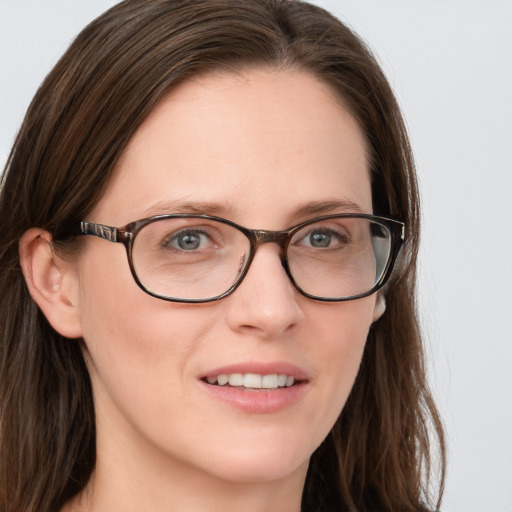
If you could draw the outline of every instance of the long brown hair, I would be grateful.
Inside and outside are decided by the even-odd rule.
[[[54,331],[30,297],[19,265],[18,240],[28,228],[36,226],[50,231],[58,241],[70,222],[82,220],[98,201],[126,145],[145,118],[174,85],[194,75],[216,70],[240,71],[255,67],[304,70],[329,85],[357,119],[366,137],[370,154],[374,211],[406,222],[408,237],[396,277],[386,288],[387,312],[371,329],[358,376],[345,408],[329,436],[312,456],[303,497],[303,511],[425,511],[439,506],[444,477],[444,446],[442,426],[426,382],[424,362],[414,296],[419,230],[419,202],[412,155],[402,117],[390,87],[370,51],[352,31],[323,9],[296,0],[126,0],[106,12],[82,31],[40,87],[26,115],[2,177],[0,196],[0,451],[0,509],[4,512],[48,512],[57,510],[87,484],[95,463],[95,427],[92,391],[79,340],[67,340]],[[436,469],[431,462],[432,443],[439,448]]]

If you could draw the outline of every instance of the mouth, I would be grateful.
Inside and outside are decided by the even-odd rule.
[[[218,375],[205,377],[201,380],[209,385],[230,388],[236,388],[244,390],[250,390],[254,391],[261,390],[270,390],[284,388],[288,388],[297,385],[302,382],[291,375],[283,374],[231,373],[223,373]]]
[[[245,413],[256,414],[268,414],[286,410],[299,402],[308,393],[309,376],[305,371],[295,365],[284,362],[265,363],[251,361],[224,366],[212,369],[200,376],[199,380],[209,396]]]

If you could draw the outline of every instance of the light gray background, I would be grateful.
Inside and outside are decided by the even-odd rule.
[[[354,28],[374,49],[396,92],[406,117],[415,151],[422,190],[424,223],[419,304],[426,335],[432,385],[445,421],[448,436],[449,466],[443,510],[450,512],[511,512],[512,506],[512,337],[510,327],[512,312],[512,215],[510,205],[512,182],[512,0],[430,0],[316,0]],[[80,29],[102,11],[117,2],[110,0],[0,0],[0,160],[3,164],[29,102],[41,80]]]

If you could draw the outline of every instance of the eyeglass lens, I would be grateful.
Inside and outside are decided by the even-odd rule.
[[[141,284],[148,290],[160,296],[187,300],[212,298],[227,292],[238,280],[250,258],[251,242],[245,234],[234,226],[210,219],[181,217],[161,219],[146,225],[136,234],[132,250],[132,261],[135,272]],[[294,232],[287,247],[287,259],[290,272],[297,285],[305,292],[318,298],[345,298],[369,292],[381,278],[387,267],[391,248],[391,234],[387,226],[366,218],[339,217],[322,220],[309,224]]]

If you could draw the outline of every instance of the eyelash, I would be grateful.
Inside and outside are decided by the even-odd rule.
[[[350,241],[350,238],[345,234],[330,228],[314,228],[307,232],[301,239],[301,241],[308,239],[312,234],[316,232],[330,236],[334,238],[338,241],[343,245],[347,245]],[[326,247],[330,249],[330,246]],[[308,245],[312,247],[314,246]]]
[[[163,247],[171,249],[177,252],[195,252],[195,250],[188,251],[183,248],[175,247],[174,244],[175,243],[179,244],[180,237],[187,236],[194,236],[199,237],[199,243],[201,246],[202,237],[206,237],[208,240],[213,242],[213,238],[210,234],[203,230],[197,229],[183,229],[177,232],[171,234],[165,238],[162,244]]]

